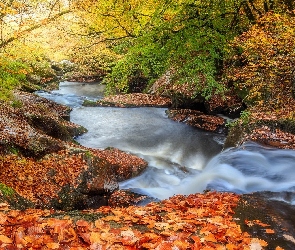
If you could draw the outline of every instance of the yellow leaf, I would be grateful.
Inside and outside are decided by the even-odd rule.
[[[12,240],[8,237],[4,235],[0,235],[0,241],[3,243],[7,244],[11,244],[12,242]]]
[[[97,243],[101,242],[101,234],[97,232],[91,232],[90,237],[90,241],[93,245],[93,243]]]

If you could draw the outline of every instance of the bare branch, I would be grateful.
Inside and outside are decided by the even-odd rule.
[[[41,20],[41,21],[34,25],[20,32],[15,36],[9,38],[5,40],[1,41],[0,46],[0,48],[2,48],[6,46],[12,42],[22,37],[28,33],[41,27],[44,26],[49,23],[56,20],[58,18],[62,16],[71,12],[73,11],[69,10],[65,10],[49,18]],[[43,23],[46,22],[46,24]]]

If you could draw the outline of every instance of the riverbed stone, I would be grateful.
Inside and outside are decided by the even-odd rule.
[[[241,98],[236,95],[233,90],[231,90],[222,95],[213,95],[207,100],[204,103],[206,111],[207,114],[214,115],[222,114],[232,119],[240,117],[240,114],[246,107]]]
[[[216,116],[211,115],[207,115],[202,112],[197,110],[185,109],[170,109],[166,111],[166,112],[169,118],[175,121],[182,122],[194,127],[202,129],[208,131],[218,133],[225,133],[227,130],[226,124],[226,120],[224,118]]]
[[[7,103],[2,103],[0,110],[0,143],[2,150],[10,151],[12,147],[26,156],[37,157],[41,157],[46,154],[56,152],[65,148],[65,141],[73,141],[73,137],[81,134],[86,131],[86,129],[78,125],[72,123],[68,121],[69,117],[70,109],[62,105],[57,104],[44,98],[38,96],[34,94],[26,93],[18,91],[14,93],[15,99],[11,104]]]
[[[268,245],[266,249],[295,249],[295,207],[291,203],[295,200],[295,196],[294,192],[257,192],[255,193],[242,195],[238,205],[235,211],[236,222],[240,225],[242,230],[248,233],[252,236],[266,241]]]
[[[116,164],[116,162],[112,161],[112,154],[109,149],[105,150],[100,150],[88,149],[72,145],[71,148],[67,148],[67,155],[73,156],[73,160],[77,158],[82,159],[83,165],[82,169],[77,166],[74,171],[80,171],[80,175],[76,178],[76,182],[72,182],[62,187],[58,193],[58,197],[50,200],[48,206],[64,210],[82,209],[89,208],[97,208],[103,205],[108,205],[108,201],[113,192],[119,189],[119,182],[135,176],[139,174],[147,167],[147,163],[142,160],[138,159],[139,160],[137,165],[127,158],[130,157],[134,160],[136,157],[125,153],[116,149],[111,150],[121,153],[118,156],[123,159],[126,158],[126,161],[122,160],[122,164]],[[56,155],[50,156],[55,158]]]

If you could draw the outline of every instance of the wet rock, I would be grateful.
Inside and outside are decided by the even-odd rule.
[[[240,224],[242,230],[248,232],[250,236],[265,240],[268,244],[267,249],[275,249],[278,247],[282,247],[279,249],[295,249],[295,208],[294,206],[295,194],[292,192],[275,193],[271,192],[257,192],[259,193],[248,194],[242,196],[238,206],[235,210],[235,217],[239,220],[235,220]]]
[[[232,147],[236,147],[240,145],[241,145],[244,140],[245,136],[245,130],[242,126],[238,126],[238,125],[230,128],[228,133],[223,147],[224,147],[224,149]]]
[[[94,195],[99,195],[103,194],[110,193],[118,189],[118,182],[116,178],[116,166],[112,165],[104,159],[97,156],[93,154],[88,150],[83,156],[85,160],[88,167],[87,170],[82,173],[80,177],[81,183],[78,188],[83,194]]]
[[[147,167],[147,163],[139,158],[115,149],[109,150],[97,150],[89,149],[73,144],[67,144],[65,149],[45,156],[39,159],[27,158],[22,156],[13,154],[9,155],[0,155],[0,181],[9,187],[13,188],[17,193],[39,208],[53,208],[63,210],[70,210],[92,208],[96,208],[103,205],[107,205],[109,197],[119,187],[118,182],[130,178],[139,174]]]
[[[25,210],[23,209],[31,208],[35,205],[33,204],[35,203],[31,202],[20,195],[14,190],[11,188],[1,183],[0,184],[0,204],[3,205],[3,203],[10,204],[8,205],[9,209]],[[0,210],[4,210],[2,206],[0,206]]]
[[[68,107],[64,105],[58,104],[52,101],[34,94],[23,92],[15,92],[14,94],[15,100],[21,104],[17,107],[25,114],[26,113],[32,114],[47,115],[49,116],[62,118],[68,121],[70,120],[70,116],[71,108]]]
[[[202,112],[196,110],[184,109],[171,109],[166,111],[167,114],[170,119],[180,122],[183,122],[191,126],[199,128],[204,130],[213,132],[218,133],[224,133],[228,130],[227,129],[225,125],[227,121],[223,118],[215,116],[209,115],[207,115]]]
[[[83,194],[77,190],[77,189],[70,185],[65,185],[58,194],[57,198],[51,199],[49,203],[50,204],[40,204],[41,207],[48,207],[53,208],[59,210],[67,211],[74,210],[81,210],[85,208],[87,203],[88,197],[87,195]]]
[[[240,145],[246,141],[254,141],[260,144],[267,146],[283,149],[295,149],[295,124],[293,119],[287,118],[281,118],[272,113],[267,114],[259,113],[253,113],[251,112],[246,123],[242,119],[236,120],[233,126],[231,126],[223,148],[234,147]]]
[[[0,144],[2,147],[2,151],[9,152],[13,148],[19,152],[26,156],[36,157],[40,158],[46,154],[56,152],[60,150],[65,149],[65,145],[64,141],[73,141],[73,137],[81,134],[87,130],[82,127],[74,124],[68,121],[70,109],[64,106],[52,102],[36,95],[22,92],[15,92],[15,101],[10,105],[7,103],[3,103],[0,108]]]
[[[92,150],[90,151],[85,149],[72,147],[68,152],[71,155],[78,155],[79,158],[83,159],[84,166],[84,170],[79,169],[81,172],[75,184],[66,185],[59,191],[58,196],[49,202],[51,207],[52,207],[64,210],[83,209],[92,208],[97,208],[103,205],[108,205],[109,198],[119,187],[118,181],[119,182],[135,176],[141,173],[147,166],[147,164],[141,164],[142,160],[138,165],[130,163],[127,161],[121,160],[121,164],[117,164],[110,160],[112,158],[111,153],[106,150],[104,152],[97,150]],[[121,151],[119,156],[128,158],[127,154]],[[131,166],[126,167],[129,164]]]
[[[214,95],[208,100],[204,103],[206,109],[206,113],[213,115],[220,114],[227,116],[232,119],[240,117],[240,115],[241,111],[245,110],[246,107],[242,101],[242,99],[240,98],[235,94],[231,91],[227,93],[226,92],[225,96],[218,95]]]
[[[65,146],[63,142],[59,140],[53,138],[45,134],[40,131],[37,131],[32,127],[29,124],[24,118],[23,114],[8,107],[4,108],[2,105],[1,109],[0,120],[0,143],[2,152],[10,152],[15,153],[16,151],[21,153],[26,156],[37,157],[41,157],[45,154],[55,152],[64,148]]]
[[[107,204],[108,198],[119,187],[118,182],[139,175],[147,166],[147,162],[137,157],[112,148],[105,150],[97,150],[85,148],[74,143],[73,137],[86,131],[84,128],[68,121],[70,109],[33,94],[17,92],[15,94],[16,102],[13,106],[3,102],[0,108],[0,159],[1,172],[0,177],[1,182],[14,189],[19,194],[33,203],[37,207],[52,208],[67,210],[90,208]]]
[[[54,138],[63,140],[64,141],[73,141],[73,137],[80,135],[86,132],[86,129],[82,127],[74,126],[71,124],[58,117],[31,114],[27,114],[26,117],[27,118],[30,125],[36,129],[39,130],[43,131],[48,135]]]
[[[111,194],[110,198],[109,196],[108,204],[109,206],[114,207],[127,207],[131,205],[137,205],[145,201],[145,200],[149,200],[150,202],[150,198],[144,195],[136,194],[127,190],[118,190]]]
[[[148,94],[138,93],[134,93],[132,94],[128,94],[114,95],[105,97],[101,100],[99,100],[95,102],[89,101],[85,101],[82,106],[94,106],[115,107],[169,107],[171,104],[170,99],[166,97],[162,97],[154,95]]]

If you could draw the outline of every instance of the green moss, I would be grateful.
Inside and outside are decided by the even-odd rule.
[[[238,119],[233,120],[235,121],[231,121],[226,124],[227,127],[235,127],[241,125],[245,126],[245,125],[249,124],[250,120],[250,115],[251,115],[250,111],[244,110],[245,111],[241,111],[240,116],[240,118]]]
[[[13,189],[2,183],[0,183],[0,202],[4,202],[8,204],[9,204],[11,209],[19,209],[21,210],[29,208],[34,207],[34,204],[30,201],[26,199],[21,196]]]
[[[96,101],[88,100],[84,100],[83,104],[81,105],[88,107],[93,107],[97,106],[97,102]]]
[[[11,188],[2,183],[0,183],[0,189],[1,193],[5,196],[11,196],[15,194],[15,191]]]
[[[13,100],[13,102],[11,104],[12,107],[17,108],[21,108],[23,105],[22,101],[18,100]]]
[[[85,220],[90,222],[94,222],[99,219],[105,216],[105,214],[99,213],[98,212],[92,213],[88,213],[84,211],[77,210],[74,210],[70,211],[60,211],[53,214],[51,214],[47,217],[51,218],[64,219],[66,215],[67,216],[68,216],[75,222],[79,220]]]
[[[93,156],[93,155],[90,151],[86,151],[85,154],[86,157],[88,158],[92,158]]]
[[[19,154],[19,149],[18,149],[13,146],[12,146],[8,148],[10,153],[17,155]]]

